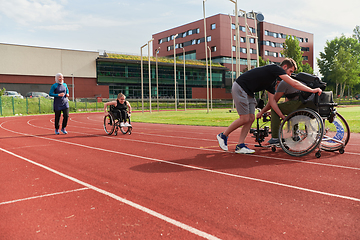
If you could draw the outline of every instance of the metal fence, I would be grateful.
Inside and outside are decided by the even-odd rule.
[[[0,116],[24,115],[31,114],[44,114],[53,112],[53,100],[41,97],[42,98],[24,98],[24,99],[2,96],[0,99]],[[114,99],[88,98],[79,98],[74,101],[69,101],[70,112],[80,112],[99,111],[103,111],[105,102],[116,100]],[[156,98],[151,100],[151,110],[170,110],[175,109],[175,100],[170,98],[166,99],[159,99],[158,103]],[[197,108],[207,108],[207,99],[186,99],[186,108],[192,109]],[[209,101],[209,108],[232,108],[232,100],[220,100],[216,99],[216,100]],[[126,99],[131,105],[133,110],[142,110],[142,99]],[[185,104],[184,99],[178,99],[177,104],[177,109],[185,109]],[[149,99],[144,99],[144,110],[150,110],[150,103]]]

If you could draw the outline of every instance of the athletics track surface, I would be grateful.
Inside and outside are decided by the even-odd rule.
[[[357,144],[360,140],[360,134],[352,134],[344,154],[336,152],[322,152],[322,158],[316,159],[313,153],[300,158],[291,157],[279,149],[274,153],[270,150],[256,148],[255,155],[243,155],[223,152],[218,146],[216,135],[225,128],[135,123],[132,135],[107,136],[102,127],[103,113],[70,114],[68,135],[54,135],[53,115],[29,116],[0,118],[0,239],[205,239],[360,239],[360,150]],[[239,135],[238,130],[229,137],[229,149],[233,152]],[[246,142],[253,148],[254,141],[249,134]]]

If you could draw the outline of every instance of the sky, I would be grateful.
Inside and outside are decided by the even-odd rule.
[[[179,1],[169,0],[96,0],[0,0],[0,43],[80,50],[123,53],[140,55],[140,47],[145,44],[152,38],[152,34],[201,19],[203,19],[203,0],[183,0]],[[319,57],[319,52],[323,52],[326,42],[342,35],[351,36],[356,25],[360,25],[360,0],[306,0],[296,1],[262,0],[242,1],[238,0],[238,8],[247,11],[261,12],[264,16],[266,22],[272,23],[296,29],[314,34],[314,46],[315,58]],[[233,14],[235,5],[229,0],[205,0],[205,13],[207,17],[220,13],[225,14]],[[143,49],[145,56],[148,49]],[[315,74],[318,68],[314,65]]]

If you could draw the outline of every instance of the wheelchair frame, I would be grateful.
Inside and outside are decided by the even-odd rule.
[[[120,131],[124,134],[129,134],[129,136],[132,132],[132,126],[121,126],[121,118],[115,118],[115,117],[113,113],[114,112],[108,111],[108,115],[104,117],[104,129],[107,134],[110,135],[113,133],[115,134],[113,135],[117,135],[118,130],[120,129]],[[129,124],[131,124],[130,116],[129,118],[128,116]]]
[[[274,153],[278,145],[289,155],[298,157],[307,155],[318,148],[317,152],[314,154],[317,158],[321,157],[321,150],[333,152],[338,150],[342,155],[345,151],[344,149],[350,138],[350,129],[348,124],[344,118],[336,110],[337,103],[330,102],[328,103],[319,103],[319,98],[316,94],[315,99],[315,104],[317,108],[317,111],[305,108],[296,110],[289,114],[282,122],[280,126],[279,133],[280,143],[277,145],[270,145],[266,146],[271,148]],[[260,145],[254,145],[258,147],[266,147],[261,145],[265,137],[269,135],[269,127],[259,128],[259,119],[257,119],[257,129],[251,129],[249,133],[253,133],[255,140]],[[320,111],[319,109],[324,110],[326,111]]]

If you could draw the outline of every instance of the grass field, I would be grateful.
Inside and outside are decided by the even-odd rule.
[[[219,126],[226,127],[230,125],[234,120],[238,118],[238,114],[233,111],[228,111],[231,109],[215,109],[207,113],[207,109],[200,109],[202,110],[161,111],[152,111],[152,113],[146,112],[133,112],[131,119],[134,122],[158,123],[169,124],[190,125],[201,126]],[[360,106],[341,106],[337,107],[337,111],[345,118],[349,125],[351,132],[355,133],[360,133],[360,117],[359,119]],[[256,120],[253,124],[254,129],[256,126]]]

